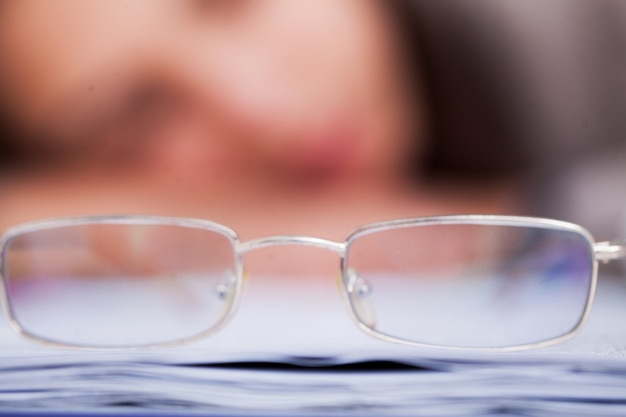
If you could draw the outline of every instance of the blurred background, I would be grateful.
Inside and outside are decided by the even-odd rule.
[[[243,239],[279,234],[309,234],[338,240],[360,224],[403,217],[460,213],[524,214],[563,219],[583,224],[600,240],[626,236],[626,2],[619,0],[476,0],[470,1],[406,0],[393,2],[353,0],[109,1],[45,0],[6,0],[0,3],[0,228],[35,219],[69,215],[134,213],[197,217],[224,223],[239,232]]]
[[[600,238],[623,237],[626,218],[626,162],[625,136],[626,130],[626,3],[619,1],[528,1],[524,2],[479,0],[472,2],[438,2],[417,2],[429,11],[426,25],[436,44],[435,49],[443,55],[440,73],[450,72],[449,85],[455,86],[445,101],[471,108],[471,91],[466,103],[455,101],[456,91],[477,88],[495,94],[495,109],[490,109],[497,125],[504,120],[510,135],[524,144],[522,148],[528,156],[525,172],[526,196],[531,214],[566,219],[584,225]],[[459,75],[467,65],[477,67],[478,82],[472,82]],[[460,130],[454,137],[471,139]]]

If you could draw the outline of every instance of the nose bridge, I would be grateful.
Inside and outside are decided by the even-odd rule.
[[[324,239],[306,236],[272,236],[270,237],[262,238],[240,243],[238,247],[238,252],[242,254],[259,249],[280,246],[308,246],[332,251],[343,257],[345,253],[346,247],[345,243],[342,243]]]
[[[254,126],[264,127],[281,121],[290,108],[291,96],[295,90],[287,87],[289,82],[280,63],[280,59],[274,56],[274,51],[270,48],[252,48],[240,45],[225,49],[221,48],[213,56],[211,72],[213,79],[212,92],[217,96],[213,99],[219,101],[222,111],[227,112],[229,116],[242,120]]]

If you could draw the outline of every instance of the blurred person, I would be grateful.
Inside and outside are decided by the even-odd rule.
[[[521,123],[514,115],[517,105],[501,97],[515,87],[506,73],[517,62],[505,56],[497,65],[486,66],[488,49],[478,46],[496,32],[472,33],[474,26],[460,23],[468,10],[446,15],[450,36],[442,36],[436,27],[442,17],[434,2],[339,0],[237,0],[149,1],[7,0],[0,2],[0,118],[3,122],[0,227],[36,218],[86,214],[139,213],[207,218],[230,226],[245,239],[278,234],[306,234],[339,240],[352,228],[365,223],[401,217],[455,213],[522,213],[528,210],[520,182],[531,167],[529,146],[520,139]],[[444,48],[455,41],[455,49]]]

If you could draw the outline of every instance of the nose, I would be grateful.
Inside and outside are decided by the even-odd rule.
[[[195,98],[195,104],[211,126],[217,126],[221,138],[228,138],[229,147],[238,151],[238,159],[248,161],[246,166],[262,167],[264,175],[282,175],[285,171],[306,178],[328,177],[317,173],[342,171],[335,168],[347,160],[352,148],[342,138],[351,136],[337,119],[327,92],[325,80],[313,61],[306,69],[307,60],[294,57],[293,49],[281,42],[254,42],[220,38],[210,42],[191,43],[184,46],[184,53],[179,51],[180,62],[175,63],[188,90]]]
[[[180,66],[194,94],[208,106],[213,114],[240,126],[263,131],[270,128],[275,129],[294,117],[290,115],[298,107],[296,97],[298,91],[294,74],[290,71],[279,51],[269,45],[265,48],[263,45],[229,42],[218,40],[212,43],[202,42],[197,45],[188,47]]]

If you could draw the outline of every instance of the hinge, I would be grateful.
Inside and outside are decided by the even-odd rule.
[[[626,258],[626,242],[606,241],[604,242],[599,242],[594,244],[594,250],[597,260],[604,263],[608,263],[608,262],[621,259]]]

